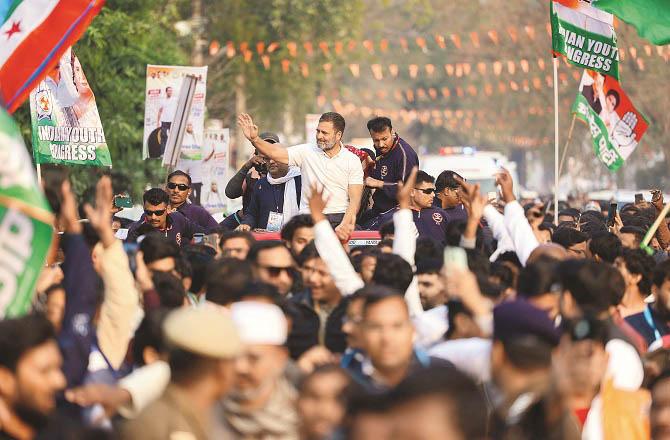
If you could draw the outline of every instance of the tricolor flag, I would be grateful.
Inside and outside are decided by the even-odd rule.
[[[599,72],[619,79],[618,62],[619,58],[616,37],[613,26],[613,15],[591,6],[590,0],[553,0],[551,4],[552,46],[555,55],[565,55],[570,63],[579,67]]]
[[[58,62],[62,54],[77,41],[104,4],[104,0],[0,0],[0,105],[12,112],[27,98],[31,91]]]
[[[594,150],[598,158],[612,171],[618,170],[635,149],[648,127],[648,123],[642,114],[636,109],[619,84],[614,78],[591,71],[585,71],[580,84],[579,92],[573,105],[572,111],[577,117],[588,125],[592,136]]]
[[[4,110],[0,108],[0,190],[0,318],[19,316],[29,312],[37,279],[42,269],[52,239],[53,225],[53,217],[46,200],[37,182],[35,172],[18,128],[11,117]]]

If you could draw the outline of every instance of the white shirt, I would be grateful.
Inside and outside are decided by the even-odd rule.
[[[428,353],[433,356],[450,361],[458,368],[470,376],[479,383],[487,382],[491,380],[491,364],[490,360],[492,347],[492,340],[483,338],[466,338],[446,341],[431,348]]]
[[[164,122],[172,123],[175,115],[178,101],[176,96],[172,94],[172,97],[168,98],[167,97],[163,99],[161,106],[162,111],[161,116],[161,123]]]
[[[287,148],[289,158],[288,165],[300,168],[302,177],[302,185],[300,209],[300,213],[309,213],[308,201],[313,185],[324,189],[324,197],[329,198],[323,214],[345,213],[349,204],[348,185],[363,185],[363,170],[359,158],[341,145],[339,153],[331,158],[317,146],[312,144],[303,144]]]

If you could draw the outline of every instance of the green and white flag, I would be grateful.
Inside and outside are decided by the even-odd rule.
[[[34,293],[35,285],[42,268],[52,240],[53,226],[53,217],[48,204],[37,182],[35,173],[31,161],[14,120],[0,108],[0,319],[21,316],[29,311]]]
[[[72,50],[68,49],[61,58],[58,66],[47,75],[30,94],[30,103],[32,124],[33,154],[37,164],[87,165],[92,166],[110,167],[112,162],[93,92],[90,87],[79,61]]]
[[[618,59],[619,59],[616,36],[613,26],[613,18],[611,14],[593,7],[588,0],[556,0],[551,2],[552,47],[555,55],[564,55],[571,64],[583,68],[592,70],[619,79]]]
[[[648,123],[644,116],[636,109],[619,84],[614,78],[591,71],[584,71],[579,90],[572,111],[578,118],[587,124],[592,136],[594,150],[597,157],[612,171],[618,170],[635,149],[648,127]]]

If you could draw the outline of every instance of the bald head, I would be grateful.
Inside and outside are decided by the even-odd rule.
[[[568,258],[569,256],[567,250],[563,247],[555,243],[544,243],[546,244],[541,244],[533,250],[527,260],[526,265],[531,264],[536,261],[542,256],[546,256],[560,261]]]

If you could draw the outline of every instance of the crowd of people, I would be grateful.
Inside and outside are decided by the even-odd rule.
[[[323,114],[313,142],[286,148],[274,133],[261,133],[249,115],[240,115],[238,125],[257,152],[228,182],[226,196],[243,198],[243,207],[218,224],[206,210],[188,201],[192,180],[183,170],[170,173],[164,186],[144,192],[142,218],[120,229],[111,178],[102,176],[95,189],[95,202],[79,205],[67,178],[57,190],[57,246],[38,279],[33,314],[0,321],[0,439],[72,438],[169,439],[657,439],[670,438],[670,239],[661,191],[655,191],[651,200],[602,209],[598,203],[550,208],[539,199],[518,201],[511,175],[503,168],[496,177],[500,195],[491,199],[457,173],[446,169],[436,177],[418,170],[418,155],[383,116],[368,122],[374,153],[342,144],[345,119],[335,112]],[[350,247],[348,241],[355,229],[378,230],[381,239],[377,245]],[[258,230],[280,233],[280,239],[266,239]]]

